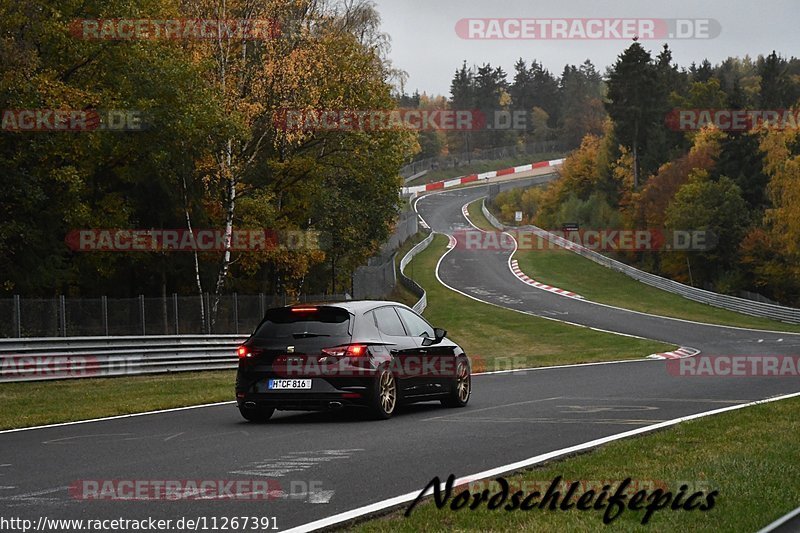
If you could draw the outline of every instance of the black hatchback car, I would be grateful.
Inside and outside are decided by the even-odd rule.
[[[251,337],[238,348],[239,363],[236,384],[237,403],[242,416],[249,421],[259,422],[268,420],[276,410],[323,410],[354,406],[367,408],[376,419],[391,418],[398,404],[436,400],[449,407],[463,407],[468,403],[471,392],[470,361],[461,348],[447,338],[444,330],[434,327],[404,304],[387,301],[348,301],[315,305],[297,305],[270,309]]]

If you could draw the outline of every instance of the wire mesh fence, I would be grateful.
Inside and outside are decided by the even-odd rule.
[[[350,298],[349,294],[321,295],[303,295],[294,299],[279,295],[257,294],[243,295],[235,293],[221,296],[214,313],[214,297],[209,294],[189,296],[170,295],[161,297],[108,298],[104,296],[93,298],[71,298],[60,296],[48,299],[15,297],[0,299],[0,337],[10,338],[36,337],[113,336],[145,335],[236,334],[250,333],[258,324],[268,308],[295,302],[342,301]]]
[[[235,293],[222,295],[216,303],[214,296],[207,294],[185,296],[175,294],[158,297],[111,298],[104,296],[89,298],[74,298],[59,296],[52,298],[0,298],[0,338],[155,335],[238,334],[250,333],[257,325],[268,308],[295,302],[339,301],[352,298],[351,294],[303,294],[293,300],[281,295],[257,294],[244,295]],[[397,283],[394,264],[394,255],[398,247],[418,231],[418,215],[411,209],[405,209],[399,216],[392,234],[379,253],[353,273],[353,291],[357,298],[380,298],[390,293]]]

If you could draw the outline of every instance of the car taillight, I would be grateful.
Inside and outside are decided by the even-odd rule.
[[[309,312],[313,312],[317,311],[317,307],[310,307],[306,306],[308,307],[292,307],[290,311],[300,313]]]
[[[242,360],[243,359],[249,359],[253,357],[258,354],[261,350],[251,347],[243,345],[238,347],[237,352],[238,359]]]
[[[351,345],[346,345],[329,348],[325,348],[321,350],[324,355],[340,357],[346,356],[351,357],[358,357],[367,355],[367,346],[362,344],[349,344]]]

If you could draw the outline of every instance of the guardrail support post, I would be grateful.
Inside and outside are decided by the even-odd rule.
[[[19,295],[14,295],[13,299],[14,301],[14,333],[17,338],[21,338],[21,304]]]
[[[65,296],[60,294],[59,299],[59,318],[60,322],[61,336],[65,337],[67,336],[66,325],[66,315]]]
[[[210,297],[209,293],[205,293],[205,304],[206,314],[205,312],[206,320],[205,328],[207,334],[211,334],[211,314],[210,301]]]
[[[108,308],[107,301],[107,296],[103,295],[101,298],[101,308],[103,328],[105,336],[109,336]]]
[[[146,335],[145,312],[145,304],[144,295],[139,295],[139,301],[141,328],[141,333],[143,336]]]
[[[178,302],[178,298],[177,293],[173,293],[173,309],[174,315],[175,331],[175,335],[179,335],[179,325]]]
[[[234,292],[233,295],[233,311],[234,329],[236,334],[240,333],[239,332],[239,328],[238,307],[238,293]]]

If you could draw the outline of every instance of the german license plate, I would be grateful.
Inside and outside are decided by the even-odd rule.
[[[312,379],[270,379],[268,383],[268,389],[273,390],[288,390],[307,389],[311,389],[312,383]]]

